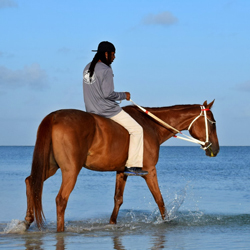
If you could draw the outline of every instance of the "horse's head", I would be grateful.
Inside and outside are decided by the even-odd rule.
[[[211,108],[213,105],[214,101],[213,101],[209,104],[208,105],[206,100],[201,107],[201,111],[200,115],[196,117],[190,125],[189,127],[189,131],[192,136],[197,139],[205,143],[201,146],[205,151],[207,156],[213,157],[217,155],[219,151],[219,144],[217,136],[216,128],[216,124]]]

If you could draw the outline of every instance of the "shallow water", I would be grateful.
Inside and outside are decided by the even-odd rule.
[[[0,147],[0,195],[1,199],[0,214],[0,248],[5,249],[153,249],[250,249],[250,160],[249,147],[221,147],[221,151],[216,158],[209,158],[197,147],[161,147],[160,156],[157,168],[159,185],[168,210],[170,214],[170,221],[162,221],[159,211],[143,179],[138,177],[130,177],[127,182],[124,197],[124,202],[119,213],[117,226],[108,224],[113,207],[113,199],[115,183],[115,173],[105,173],[95,172],[83,169],[80,174],[75,188],[70,197],[65,216],[67,230],[63,233],[56,233],[56,215],[55,198],[59,189],[61,178],[60,171],[44,183],[43,204],[46,220],[45,226],[40,232],[34,224],[27,232],[20,229],[18,223],[25,217],[26,207],[26,200],[24,179],[29,175],[33,151],[33,147]]]

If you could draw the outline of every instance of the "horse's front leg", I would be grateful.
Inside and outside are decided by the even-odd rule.
[[[116,184],[114,200],[114,207],[110,220],[110,224],[116,224],[116,222],[119,210],[121,205],[122,205],[123,201],[123,195],[126,182],[127,178],[127,176],[122,172],[117,172],[116,177]]]
[[[163,220],[165,219],[165,216],[167,216],[167,211],[165,207],[164,201],[161,194],[158,183],[156,170],[154,166],[153,169],[149,171],[147,172],[149,172],[144,178],[157,204]]]

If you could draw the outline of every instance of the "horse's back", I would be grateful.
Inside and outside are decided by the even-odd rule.
[[[110,119],[99,116],[94,114],[92,115],[95,120],[95,127],[96,125],[95,133],[91,147],[89,148],[87,160],[85,166],[89,169],[101,171],[123,171],[128,155],[129,137],[127,130],[117,123]]]
[[[73,161],[77,164],[93,170],[102,171],[115,171],[122,170],[126,161],[128,148],[129,136],[126,130],[118,124],[110,119],[105,118],[97,115],[74,109],[67,109],[65,110],[57,110],[49,115],[53,116],[52,137],[52,141],[54,157],[58,164],[65,164],[65,161]],[[62,155],[63,151],[66,156]]]
[[[88,143],[88,147],[90,144],[93,138],[95,131],[95,120],[92,115],[86,112],[80,110],[70,109],[66,109],[64,110],[59,110],[55,112],[51,113],[53,114],[53,122],[52,135],[55,136],[59,136],[63,138],[70,137],[66,139],[69,140],[77,139],[77,144],[81,144],[81,142],[85,141],[84,144]],[[71,137],[73,136],[77,137],[75,138]],[[88,138],[87,142],[86,138]]]

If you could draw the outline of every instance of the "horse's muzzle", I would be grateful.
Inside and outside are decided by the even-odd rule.
[[[215,147],[212,143],[209,142],[208,141],[204,147],[206,149],[204,149],[206,153],[206,155],[210,157],[214,157],[218,154],[219,150],[219,147]]]

